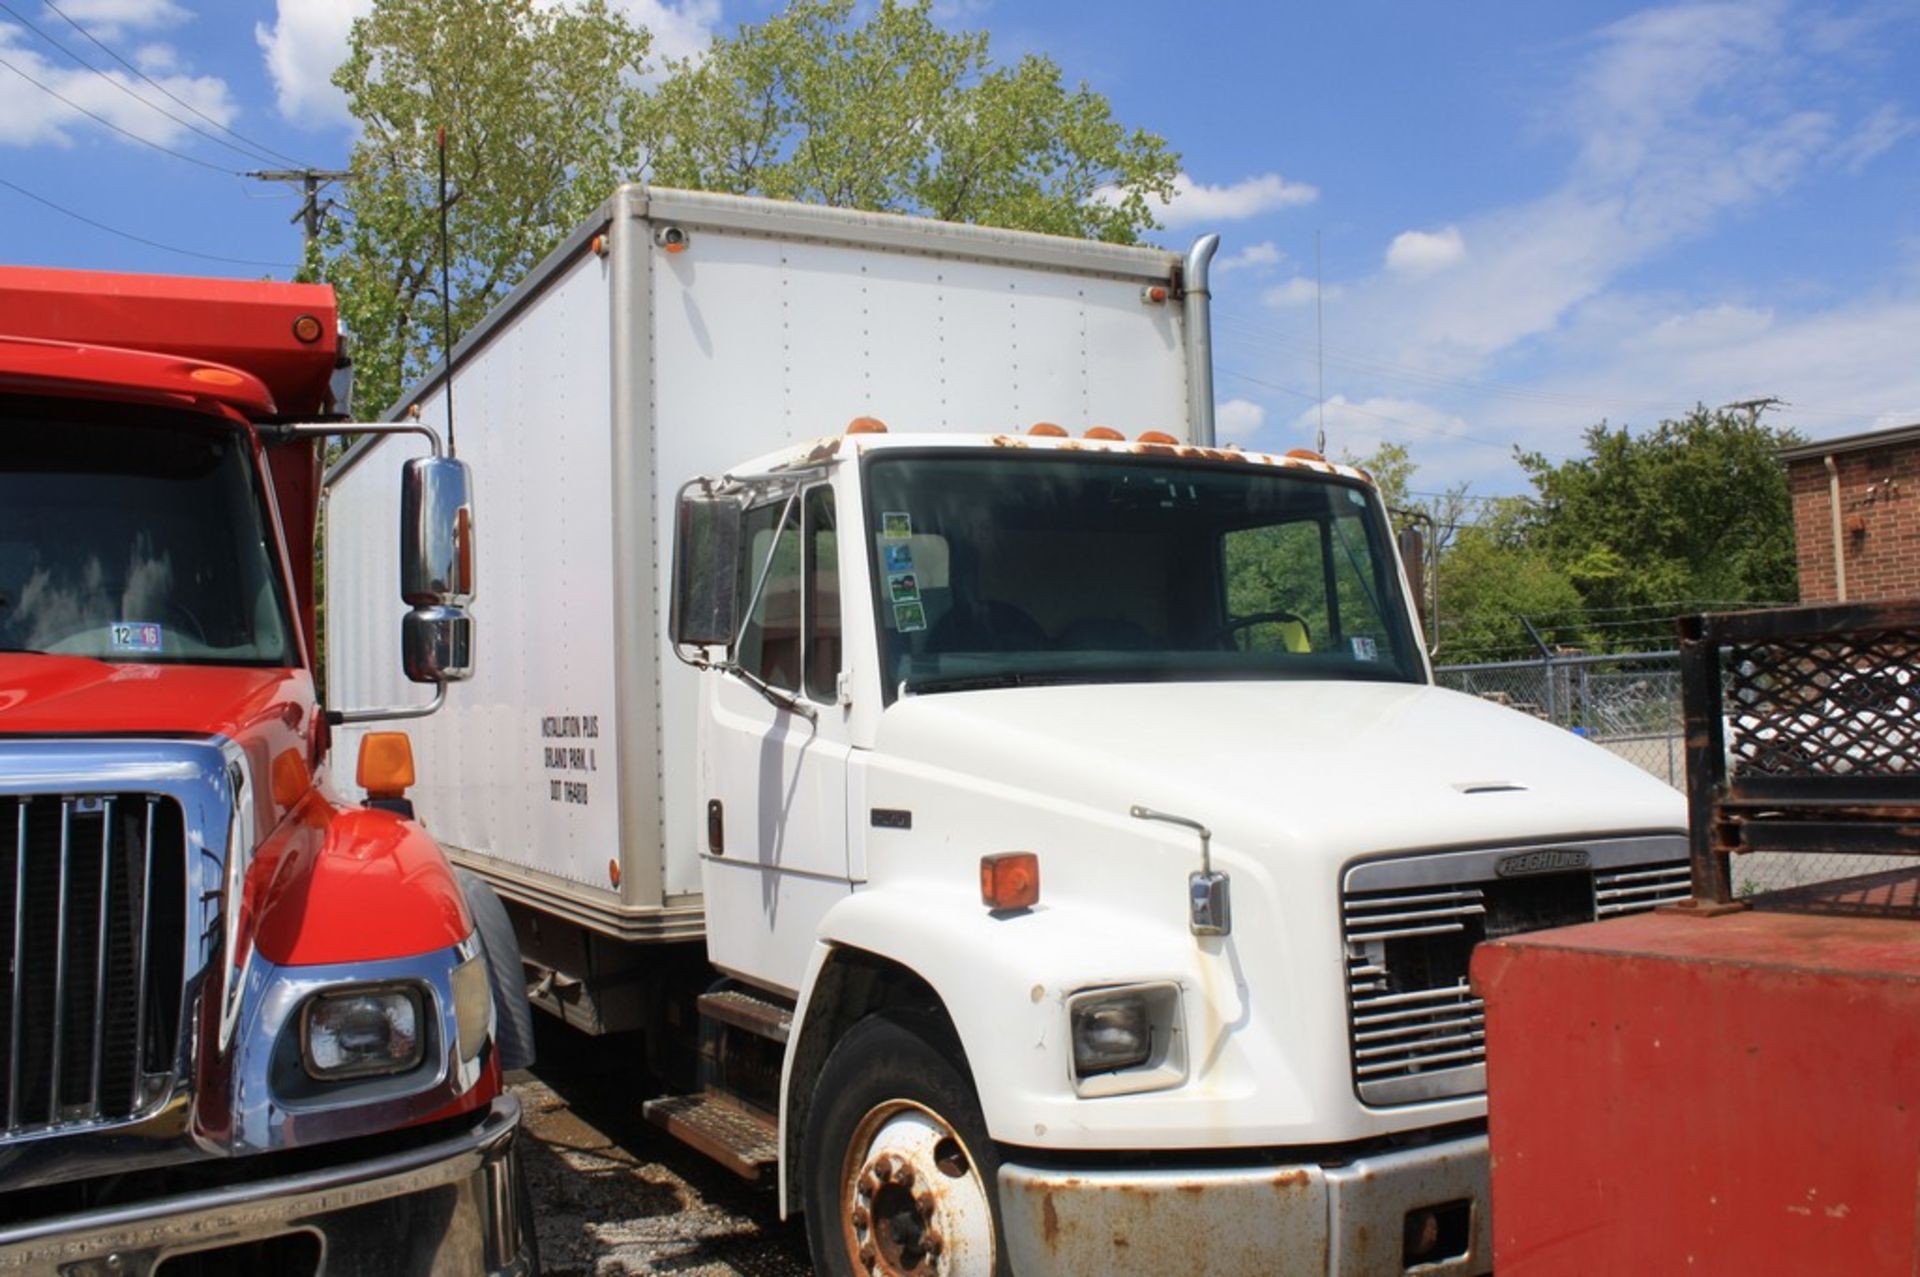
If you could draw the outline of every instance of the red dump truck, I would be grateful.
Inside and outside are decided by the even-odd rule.
[[[339,421],[341,357],[332,292],[325,287],[0,268],[0,956],[0,1268],[65,1273],[530,1273],[537,1267],[515,1148],[519,1112],[501,1073],[526,1057],[524,993],[510,931],[486,887],[457,875],[406,806],[412,763],[403,734],[369,736],[357,762],[365,804],[343,797],[328,748],[335,726],[430,711],[471,661],[472,520],[463,465],[437,454],[406,467],[400,542],[408,605],[394,600],[410,677],[435,689],[421,704],[369,709],[324,708],[315,685],[313,548],[324,438],[366,429]]]
[[[1920,601],[1699,616],[1681,626],[1694,894],[1688,902],[1637,916],[1515,936],[1479,948],[1472,976],[1486,1003],[1495,1266],[1508,1277],[1568,1274],[1914,1274],[1920,1263],[1920,797]]]

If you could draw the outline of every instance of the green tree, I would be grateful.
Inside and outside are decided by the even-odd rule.
[[[1572,580],[1543,550],[1528,544],[1524,531],[1530,519],[1525,500],[1515,498],[1490,505],[1474,525],[1462,528],[1439,563],[1440,649],[1436,659],[1446,662],[1510,659],[1535,655],[1538,649],[1522,618],[1553,618],[1552,641],[1564,645],[1588,646],[1592,637],[1583,626],[1584,602]]]
[[[1054,61],[1031,53],[1006,68],[993,65],[985,32],[947,32],[932,21],[930,0],[883,0],[860,22],[854,0],[795,0],[780,15],[717,40],[701,60],[675,61],[655,97],[650,176],[661,184],[767,196],[1128,243],[1155,225],[1149,200],[1170,197],[1178,160],[1161,137],[1117,123],[1106,99],[1083,84],[1068,87]]]
[[[356,379],[363,404],[382,407],[434,362],[441,350],[437,132],[446,127],[453,328],[467,329],[641,161],[644,94],[639,85],[651,37],[597,0],[553,8],[525,0],[381,0],[352,26],[348,58],[334,74],[362,131],[351,156],[352,216],[336,234],[325,273],[338,286],[344,319],[355,343]]]
[[[853,0],[800,0],[766,22],[742,26],[699,59],[671,62],[651,92],[650,35],[599,0],[377,0],[373,12],[353,24],[348,58],[334,75],[362,131],[352,156],[352,217],[332,231],[323,272],[339,289],[363,403],[383,407],[435,363],[441,350],[436,132],[447,128],[452,322],[456,334],[471,326],[623,179],[769,196],[1125,242],[1154,226],[1151,200],[1170,195],[1178,160],[1160,137],[1119,125],[1101,94],[1063,82],[1058,66],[1038,55],[996,67],[984,32],[951,33],[933,23],[930,0],[883,0],[857,22]]]
[[[1793,430],[1773,428],[1739,413],[1697,407],[1681,420],[1664,420],[1642,435],[1601,423],[1585,433],[1586,456],[1554,464],[1538,452],[1517,454],[1539,496],[1526,544],[1540,550],[1570,578],[1589,609],[1619,610],[1685,603],[1774,601],[1794,597],[1797,582],[1790,493],[1777,451],[1803,440]]]

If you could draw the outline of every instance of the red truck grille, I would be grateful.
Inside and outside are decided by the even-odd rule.
[[[0,987],[0,1098],[6,1136],[59,1127],[105,1124],[135,1118],[164,1096],[175,1067],[182,983],[185,852],[184,820],[178,802],[157,794],[0,796],[0,951],[9,965]]]

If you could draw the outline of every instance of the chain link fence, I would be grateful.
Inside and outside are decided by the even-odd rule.
[[[1678,650],[1626,654],[1558,655],[1533,660],[1435,666],[1436,679],[1442,686],[1481,697],[1540,718],[1582,736],[1683,792],[1687,787]],[[1754,853],[1734,858],[1734,892],[1743,896],[1920,864],[1920,859],[1814,853],[1808,854]]]

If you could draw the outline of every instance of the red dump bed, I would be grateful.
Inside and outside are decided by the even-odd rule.
[[[1739,912],[1711,918],[1655,913],[1483,944],[1473,959],[1474,984],[1486,1001],[1496,1270],[1508,1277],[1554,1274],[1913,1274],[1920,1266],[1920,935],[1910,872],[1880,876],[1850,896],[1836,883],[1831,913]]]
[[[154,353],[240,370],[264,384],[272,399],[271,413],[288,418],[311,418],[322,411],[338,345],[336,306],[329,286],[0,266],[0,335],[40,341]],[[104,385],[139,373],[124,362],[102,368],[97,377]],[[198,383],[197,392],[210,399],[222,399],[222,388],[215,379]],[[0,352],[0,362],[24,363],[31,347],[16,344],[11,362]],[[234,396],[248,413],[260,412],[249,396]],[[67,361],[69,377],[80,371],[78,362]],[[41,365],[49,360],[45,349],[36,352]]]

